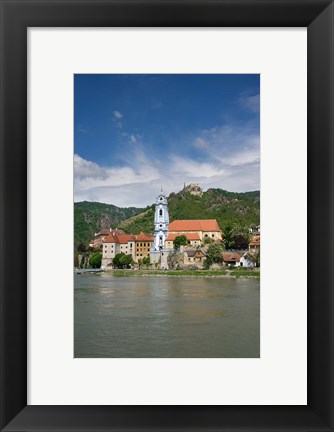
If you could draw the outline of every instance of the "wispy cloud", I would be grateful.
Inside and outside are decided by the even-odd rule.
[[[77,130],[79,132],[84,134],[88,134],[89,133],[88,129],[81,125],[78,125]]]
[[[117,119],[121,119],[123,117],[122,113],[116,110],[113,112],[115,118]]]
[[[258,94],[254,95],[245,95],[241,96],[238,100],[238,102],[241,107],[254,113],[256,113],[260,112],[260,96],[261,95]]]
[[[247,146],[239,149],[238,144],[244,134],[234,137],[230,146],[218,151],[220,141],[222,137],[229,137],[227,131],[223,132],[220,128],[216,128],[210,132],[213,138],[205,149],[206,153],[202,160],[195,160],[190,156],[171,155],[163,160],[151,157],[145,153],[145,146],[138,144],[131,148],[131,157],[124,158],[125,166],[102,167],[75,154],[75,181],[74,188],[76,201],[89,200],[94,196],[95,200],[121,206],[133,206],[142,207],[154,202],[155,197],[161,183],[167,193],[180,191],[184,182],[189,183],[193,182],[200,183],[204,189],[216,187],[234,191],[247,191],[259,188],[259,158],[258,139],[248,136]],[[209,137],[209,130],[204,132]]]
[[[200,137],[196,137],[198,138],[195,138],[194,143],[193,142],[194,147],[201,149],[205,149],[209,147],[209,146],[208,142],[204,139]]]
[[[115,124],[117,128],[122,129],[122,122],[123,114],[120,112],[116,110],[114,111],[113,112],[113,118],[114,124]]]

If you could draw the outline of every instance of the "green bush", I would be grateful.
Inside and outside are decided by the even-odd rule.
[[[102,254],[100,252],[96,252],[90,257],[89,262],[90,266],[93,268],[100,268],[101,266],[102,258]]]

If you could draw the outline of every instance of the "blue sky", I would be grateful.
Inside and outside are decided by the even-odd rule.
[[[247,191],[259,189],[260,165],[260,75],[225,75],[115,75],[77,74],[74,78],[74,187],[75,201],[97,201],[122,206],[144,206],[153,203],[161,185],[166,193],[177,192],[186,184],[193,182],[200,183],[204,190],[214,186],[231,191]]]

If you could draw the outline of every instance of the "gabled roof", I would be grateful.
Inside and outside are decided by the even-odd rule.
[[[206,255],[202,250],[198,249],[193,249],[189,250],[189,249],[185,251],[187,253],[188,257],[192,257],[196,255],[202,257],[206,256]]]
[[[223,260],[226,262],[232,262],[230,261],[236,262],[240,261],[240,259],[241,255],[236,253],[230,252],[223,252]]]
[[[176,220],[170,223],[168,228],[170,232],[177,231],[185,232],[186,231],[220,231],[217,221],[214,219],[210,219],[208,220]]]
[[[141,234],[133,236],[135,241],[154,241],[154,236],[146,234],[147,233],[141,232],[139,233]]]
[[[186,233],[180,232],[178,233],[169,233],[166,239],[166,241],[174,241],[176,237],[183,235],[186,236],[187,240],[189,241],[196,240],[200,240],[200,237],[198,233]]]
[[[118,239],[117,236],[115,236],[110,232],[108,236],[103,240],[103,243],[118,243]]]

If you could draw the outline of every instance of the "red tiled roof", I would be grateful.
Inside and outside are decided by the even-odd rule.
[[[139,235],[135,235],[134,237],[135,241],[152,241],[153,243],[154,239],[154,236],[146,234],[147,233],[142,232],[141,231]]]
[[[177,236],[185,235],[188,241],[196,240],[200,240],[200,237],[198,233],[185,233],[179,232],[181,233],[169,233],[167,239],[165,240],[170,241],[174,241]]]
[[[129,240],[133,239],[133,236],[132,235],[125,234],[117,236],[118,240],[118,243],[123,244],[127,244]]]
[[[103,241],[103,243],[111,243],[126,244],[130,241],[152,241],[153,243],[154,237],[141,232],[139,235],[133,235],[125,234],[117,235],[113,235],[114,232],[111,232]]]
[[[114,235],[110,232],[108,236],[103,240],[103,243],[118,243],[118,239],[117,236],[112,236]]]
[[[223,260],[227,262],[228,262],[232,261],[237,262],[240,260],[241,255],[236,253],[231,252],[223,252]]]
[[[211,219],[207,220],[176,220],[170,223],[169,227],[169,231],[179,231],[183,232],[188,231],[220,231],[219,227],[216,220],[214,219]]]

